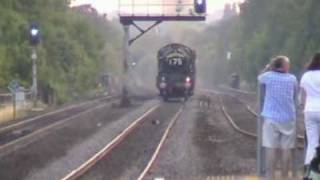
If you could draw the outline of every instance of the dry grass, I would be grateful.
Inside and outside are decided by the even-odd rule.
[[[13,106],[9,104],[7,105],[5,105],[0,108],[0,124],[1,124],[5,123],[14,119],[13,114]],[[27,114],[27,109],[25,108],[17,108],[16,113],[16,118],[22,117]]]

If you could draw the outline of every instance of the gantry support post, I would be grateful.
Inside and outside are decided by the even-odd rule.
[[[124,33],[123,46],[123,66],[122,89],[122,94],[120,106],[122,107],[126,107],[130,105],[131,104],[128,92],[128,86],[127,88],[128,78],[128,64],[130,53],[129,49],[130,33],[130,24],[123,24]]]
[[[129,96],[129,93],[127,85],[128,85],[128,81],[129,75],[128,76],[129,70],[129,66],[130,50],[130,46],[133,42],[141,37],[146,33],[156,26],[162,22],[163,21],[157,21],[152,25],[145,30],[141,28],[131,20],[121,20],[120,22],[122,23],[124,31],[123,48],[123,70],[122,83],[123,81],[122,90],[122,94],[120,106],[122,107],[126,107],[130,105],[131,103]],[[130,39],[130,25],[132,25],[137,28],[140,32],[137,36],[132,39]]]

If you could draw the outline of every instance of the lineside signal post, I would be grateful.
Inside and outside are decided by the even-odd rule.
[[[124,52],[123,65],[123,82],[122,97],[120,105],[124,107],[130,105],[130,101],[128,93],[127,85],[128,79],[128,66],[130,50],[130,45],[139,38],[162,22],[167,21],[206,21],[206,0],[148,0],[147,2],[144,0],[119,0],[119,10],[120,22],[123,26],[124,31],[123,54]],[[135,22],[139,21],[148,21],[155,22],[151,26],[145,29],[142,28],[135,23]],[[131,39],[130,38],[130,27],[131,25],[137,29],[141,33]]]
[[[29,29],[29,33],[28,31],[30,45],[32,46],[32,52],[31,56],[32,62],[32,87],[31,89],[33,102],[33,106],[36,106],[37,98],[38,94],[37,75],[37,55],[36,48],[37,46],[40,42],[40,30],[39,26],[36,22],[32,22]]]

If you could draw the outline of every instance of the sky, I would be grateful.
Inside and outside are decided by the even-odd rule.
[[[75,1],[71,4],[74,5],[87,4],[91,4],[101,13],[108,13],[113,12],[118,10],[118,6],[119,0],[73,0]],[[245,0],[207,0],[207,12],[210,13],[214,13],[223,9],[225,4],[227,3],[234,2],[241,2]],[[144,2],[151,1],[158,1],[156,0],[140,0],[141,1],[140,2],[146,1]],[[128,1],[128,2],[132,2],[132,0],[120,0],[123,2]],[[172,0],[173,2],[177,2],[177,0]],[[169,0],[165,0],[167,1]]]

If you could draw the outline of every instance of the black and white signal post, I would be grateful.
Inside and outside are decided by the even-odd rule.
[[[33,102],[34,105],[36,105],[38,93],[37,76],[37,53],[36,48],[40,41],[40,31],[39,26],[37,23],[33,22],[30,26],[29,31],[29,40],[32,47],[31,60],[32,58],[32,85],[31,90]]]

